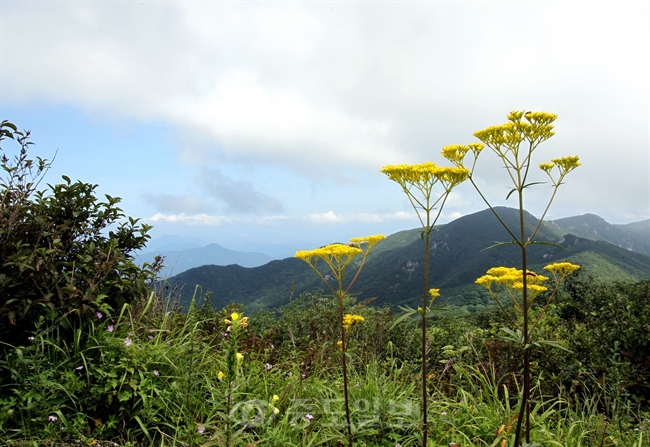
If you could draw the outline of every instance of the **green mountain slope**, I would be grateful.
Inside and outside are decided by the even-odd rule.
[[[624,225],[616,225],[610,224],[600,217],[592,214],[586,214],[581,216],[577,216],[560,219],[547,222],[552,226],[554,226],[563,233],[568,233],[588,239],[595,240],[606,241],[625,249],[650,256],[650,220],[647,220]]]
[[[442,289],[439,303],[464,307],[468,310],[475,310],[492,305],[491,299],[474,281],[493,266],[519,266],[521,261],[520,249],[515,244],[486,249],[498,242],[508,242],[511,238],[489,209],[458,219],[438,228],[431,236],[430,287]],[[254,268],[245,268],[237,266],[204,266],[192,269],[169,279],[170,283],[181,290],[181,304],[187,306],[197,283],[213,293],[213,303],[218,307],[234,302],[245,305],[248,311],[276,307],[287,303],[291,297],[308,290],[325,290],[326,286],[304,262],[292,257]],[[373,298],[375,304],[404,305],[418,305],[422,298],[424,244],[419,228],[396,233],[377,245],[352,290],[360,300]],[[650,279],[650,257],[629,251],[607,242],[592,240],[564,233],[561,226],[542,222],[536,240],[560,244],[563,248],[546,245],[532,245],[528,252],[529,269],[541,272],[543,265],[566,260],[581,265],[587,273],[604,280]],[[507,208],[498,208],[499,215],[512,229],[517,227],[518,211]],[[539,222],[533,215],[526,214],[525,219],[528,235]],[[352,265],[349,271],[355,272]]]

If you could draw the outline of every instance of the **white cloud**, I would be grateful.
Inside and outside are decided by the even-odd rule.
[[[577,191],[586,192],[578,205],[574,197],[560,199],[570,215],[571,205],[598,213],[605,203],[615,203],[620,215],[648,216],[648,106],[650,70],[647,2],[596,3],[586,8],[582,3],[505,3],[483,2],[375,3],[85,2],[6,2],[2,4],[2,60],[0,85],[3,105],[51,102],[125,121],[162,123],[176,127],[181,160],[197,169],[228,164],[243,169],[219,185],[228,212],[233,210],[281,214],[286,206],[281,190],[247,175],[245,168],[273,165],[298,174],[347,202],[357,184],[339,180],[373,172],[385,164],[438,161],[441,146],[472,141],[475,130],[503,122],[510,109],[548,110],[558,113],[557,136],[543,146],[547,157],[578,153],[592,174],[573,176]],[[366,211],[385,208],[383,193],[358,214],[327,212],[309,216],[311,196],[295,206],[308,216],[291,217],[324,223],[375,222],[397,218]],[[498,200],[504,196],[503,170],[487,162],[478,167],[481,182]],[[159,201],[161,211],[182,221],[202,221],[195,205]],[[465,214],[484,206],[473,194],[451,196],[449,204]],[[237,201],[236,188],[245,188],[252,203]],[[207,222],[226,222],[206,214]]]
[[[255,217],[245,217],[214,215],[204,213],[194,214],[171,214],[157,213],[148,219],[147,223],[176,223],[188,225],[220,226],[225,225],[276,225],[282,223],[302,223],[307,222],[318,225],[327,224],[365,223],[371,224],[394,221],[412,221],[417,217],[412,213],[402,212],[374,214],[368,213],[361,213],[345,215],[336,213],[331,210],[323,213],[314,213],[304,216],[296,216],[274,215]]]

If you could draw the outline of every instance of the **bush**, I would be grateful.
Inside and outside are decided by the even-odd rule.
[[[51,164],[38,156],[35,160],[28,157],[28,149],[31,144],[29,131],[20,132],[11,122],[3,121],[0,126],[0,339],[7,344],[15,344],[25,339],[39,317],[44,317],[50,330],[61,325],[64,330],[99,312],[107,314],[136,298],[146,296],[147,287],[154,274],[152,268],[140,268],[133,263],[133,252],[144,247],[149,237],[147,233],[151,227],[131,218],[124,221],[125,216],[117,205],[121,199],[106,195],[106,202],[101,202],[95,195],[96,185],[71,180],[63,175],[64,182],[39,191],[39,185]],[[9,156],[4,144],[16,142],[19,148],[16,155]]]
[[[602,390],[612,399],[616,399],[627,393],[646,404],[650,401],[650,281],[642,281],[635,283],[623,283],[619,282],[603,284],[581,274],[567,282],[565,286],[566,293],[558,304],[558,314],[564,322],[565,334],[569,348],[573,353],[573,360],[578,364],[574,369],[582,371],[583,378],[573,377],[576,382],[584,384],[584,376],[588,375],[595,380],[594,385]]]

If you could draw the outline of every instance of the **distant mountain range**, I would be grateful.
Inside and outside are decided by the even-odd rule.
[[[627,225],[611,225],[598,216],[588,214],[580,216],[541,223],[536,240],[560,244],[563,248],[546,245],[533,245],[528,250],[529,269],[541,272],[543,266],[549,263],[567,260],[582,266],[585,273],[604,281],[650,279],[650,220]],[[511,239],[489,209],[454,220],[438,228],[431,236],[430,287],[441,288],[441,297],[438,302],[464,308],[470,311],[492,305],[491,298],[474,281],[493,266],[520,266],[520,249],[514,245],[485,249],[499,242],[507,242]],[[239,265],[207,265],[191,269],[170,278],[167,283],[177,290],[183,306],[187,307],[199,284],[200,288],[196,296],[201,297],[203,292],[212,291],[212,302],[218,308],[233,302],[243,304],[248,311],[278,307],[304,291],[324,290],[325,286],[307,264],[295,258],[272,261],[254,268],[246,268]],[[352,290],[360,300],[372,298],[374,304],[403,305],[418,305],[422,293],[424,245],[420,228],[399,232],[390,236],[375,247]],[[500,206],[497,210],[503,220],[513,228],[517,227],[518,211]],[[527,213],[524,219],[529,233],[539,221],[535,217]],[[348,272],[355,271],[352,265]]]
[[[556,227],[563,233],[570,233],[583,238],[594,240],[606,241],[625,249],[641,253],[650,256],[650,219],[644,221],[622,225],[610,224],[600,217],[593,214],[584,214],[586,215],[565,218],[547,222]]]
[[[174,274],[178,274],[192,268],[208,265],[215,265],[224,266],[234,264],[244,267],[257,267],[265,264],[275,259],[262,253],[236,251],[225,248],[220,245],[215,243],[204,246],[197,246],[195,242],[183,241],[182,245],[179,242],[175,242],[161,246],[157,249],[140,254],[134,260],[138,264],[145,262],[151,263],[158,254],[165,257],[163,270],[159,273],[161,277],[166,278]],[[190,243],[195,248],[177,249],[179,246],[188,246]]]

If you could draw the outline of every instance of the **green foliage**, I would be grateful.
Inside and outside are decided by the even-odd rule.
[[[147,233],[150,227],[131,218],[126,219],[120,208],[116,206],[121,199],[106,195],[106,201],[100,201],[95,194],[97,186],[63,177],[64,184],[48,185],[47,190],[38,190],[38,186],[49,166],[48,162],[40,158],[33,160],[28,157],[29,132],[19,132],[12,123],[5,121],[1,125],[0,143],[2,176],[0,180],[0,338],[9,345],[24,341],[21,336],[34,329],[34,324],[42,315],[52,330],[58,323],[70,330],[81,321],[101,312],[107,314],[146,294],[148,282],[153,279],[154,271],[148,268],[142,269],[133,263],[133,252],[144,247],[149,237]],[[17,155],[11,157],[5,143],[14,141],[19,146]]]
[[[234,305],[218,310],[211,306],[190,307],[184,315],[167,306],[167,297],[154,293],[137,301],[110,319],[105,317],[76,328],[71,342],[61,337],[62,329],[48,330],[42,317],[31,339],[12,347],[0,361],[0,370],[6,378],[0,385],[0,437],[10,445],[29,440],[39,445],[76,440],[98,443],[112,439],[120,445],[143,446],[157,445],[225,446],[228,431],[231,445],[307,446],[312,445],[338,446],[346,437],[341,387],[343,378],[337,360],[338,321],[330,297],[307,293],[275,313],[267,311],[251,316],[247,327],[240,327],[235,346],[224,321],[242,309]],[[430,439],[435,447],[457,442],[465,446],[497,446],[506,438],[512,444],[517,392],[522,382],[517,367],[517,345],[503,339],[497,313],[487,312],[465,316],[450,314],[432,319],[427,333]],[[348,299],[345,310],[365,317],[349,335],[349,372],[351,417],[355,446],[415,446],[420,438],[419,328],[408,320],[393,326],[395,319],[388,308],[375,308]],[[615,445],[640,447],[647,439],[648,406],[637,404],[625,387],[634,382],[621,379],[612,387],[597,379],[598,357],[587,365],[587,347],[578,359],[562,350],[539,348],[532,358],[540,372],[532,388],[531,441],[545,445],[572,446]],[[540,325],[536,337],[559,338],[569,345],[572,323],[598,317],[575,314],[587,308],[568,293]],[[643,302],[644,284],[614,286],[627,304]],[[229,359],[235,350],[245,356],[232,383],[219,379],[218,371],[227,372]],[[647,340],[642,325],[629,321],[639,339]],[[624,344],[623,332],[611,331],[611,343]],[[588,348],[597,353],[595,337]],[[581,382],[579,387],[566,386],[574,380]]]
[[[573,368],[587,376],[593,385],[603,388],[611,400],[626,394],[645,404],[650,403],[650,281],[643,281],[635,283],[617,283],[602,284],[582,275],[572,279],[565,287],[566,293],[558,306],[557,313],[563,320],[563,335],[572,354]],[[583,379],[578,387],[586,385]]]

